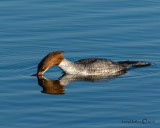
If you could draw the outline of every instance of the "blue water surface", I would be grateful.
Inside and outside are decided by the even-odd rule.
[[[128,0],[55,0],[0,0],[0,69],[0,127],[5,128],[42,128],[46,127],[65,128],[133,128],[158,128],[160,125],[160,78],[159,80],[160,68],[160,0],[136,0],[132,1]],[[146,61],[152,63],[151,66],[139,68],[132,68],[122,75],[112,78],[106,79],[99,81],[93,81],[77,80],[70,82],[65,86],[55,86],[50,88],[46,85],[42,87],[36,77],[30,76],[36,72],[38,63],[45,55],[53,51],[65,51],[64,57],[71,61],[75,61],[84,58],[96,57],[97,58],[104,58],[115,61],[124,60],[129,60]],[[43,75],[47,80],[56,82],[64,73],[56,66],[51,68]]]

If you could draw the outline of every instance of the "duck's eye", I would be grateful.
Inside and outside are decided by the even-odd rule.
[[[45,71],[46,68],[42,67],[42,71]]]
[[[39,67],[39,72],[44,72],[45,70],[44,66],[43,68],[42,66],[40,69]]]

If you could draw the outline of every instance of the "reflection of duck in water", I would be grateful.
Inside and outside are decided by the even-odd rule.
[[[65,89],[64,89],[62,84],[61,84],[59,80],[52,80],[46,79],[46,78],[42,76],[38,76],[37,79],[38,77],[38,83],[43,89],[42,93],[53,94],[64,94]]]
[[[50,67],[54,65],[56,65],[60,67],[66,74],[74,74],[83,76],[92,75],[111,75],[117,72],[126,70],[127,69],[130,67],[145,66],[150,65],[150,63],[138,61],[122,61],[114,62],[109,60],[96,58],[83,59],[75,62],[72,62],[62,57],[62,53],[65,53],[62,51],[57,51],[49,53],[45,58],[41,59],[43,60],[39,63],[38,67],[37,74],[34,75],[41,75]]]
[[[105,75],[99,76],[101,75],[97,76],[92,76],[94,75],[89,76],[85,76],[73,75],[65,74],[58,79],[60,80],[51,80],[47,79],[41,75],[37,76],[38,80],[38,83],[43,89],[42,93],[51,94],[65,94],[64,91],[65,91],[64,86],[68,85],[69,84],[73,81],[83,81],[96,82],[107,81],[114,77],[125,73],[126,72],[118,72],[112,75],[104,76]]]

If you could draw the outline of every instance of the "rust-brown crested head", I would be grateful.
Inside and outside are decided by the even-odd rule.
[[[41,75],[49,68],[54,65],[59,65],[64,58],[63,59],[62,53],[64,53],[64,51],[53,51],[55,52],[51,52],[46,56],[44,57],[38,65],[38,68],[37,75]]]

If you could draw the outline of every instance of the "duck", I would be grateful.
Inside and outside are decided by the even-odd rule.
[[[99,58],[89,58],[83,59],[73,62],[69,61],[69,60],[64,58],[62,55],[65,52],[63,51],[53,51],[48,54],[42,59],[38,65],[37,72],[37,73],[33,75],[40,76],[42,76],[50,67],[55,65],[61,68],[64,73],[67,74],[77,75],[84,76],[90,76],[95,75],[93,76],[102,75],[111,75],[121,71],[126,71],[128,68],[133,67],[138,67],[151,65],[151,63],[142,61],[134,61],[130,60],[124,61],[112,61],[107,59]]]

